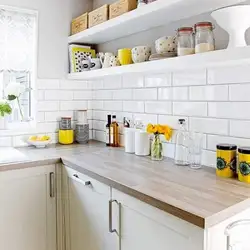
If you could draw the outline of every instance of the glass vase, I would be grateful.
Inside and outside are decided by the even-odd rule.
[[[160,136],[159,134],[155,134],[152,142],[151,149],[151,159],[157,161],[161,161],[163,158],[163,146],[161,141]]]

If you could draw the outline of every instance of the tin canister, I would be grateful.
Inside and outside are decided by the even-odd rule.
[[[240,147],[238,150],[238,177],[239,181],[246,182],[246,183],[250,183],[250,147]]]
[[[236,145],[228,144],[220,144],[218,145],[217,146],[217,163],[216,172],[217,176],[229,178],[235,176],[236,176],[236,165],[237,163],[236,159],[237,151],[237,147]]]

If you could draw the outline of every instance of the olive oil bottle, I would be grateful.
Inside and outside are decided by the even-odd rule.
[[[114,114],[112,117],[112,122],[110,126],[110,143],[112,147],[119,147],[119,126],[117,122],[116,121],[116,117]]]
[[[111,120],[111,115],[109,115],[107,116],[108,120],[107,118],[106,131],[106,135],[105,133],[106,137],[106,146],[111,146],[111,132],[110,134],[111,130],[110,132]]]

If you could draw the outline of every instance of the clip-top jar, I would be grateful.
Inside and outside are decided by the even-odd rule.
[[[200,22],[196,24],[195,25],[195,53],[201,53],[205,52],[214,51],[215,49],[215,44],[213,30],[213,24],[210,22]]]
[[[246,183],[250,183],[250,147],[240,147],[238,150],[238,177],[239,181],[246,182]]]
[[[228,144],[220,144],[218,145],[217,146],[217,163],[216,174],[221,177],[225,177],[228,178],[232,177],[236,175],[236,161],[237,147],[236,145]]]
[[[177,34],[177,39],[178,43],[177,50],[178,56],[181,56],[193,54],[195,53],[194,45],[193,28],[191,27],[182,27],[178,29]]]

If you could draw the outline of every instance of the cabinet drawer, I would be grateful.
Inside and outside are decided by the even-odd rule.
[[[86,175],[74,170],[69,167],[65,166],[65,169],[69,178],[74,181],[78,182],[86,186],[86,188],[88,188],[94,192],[101,194],[106,195],[110,197],[110,187]]]

